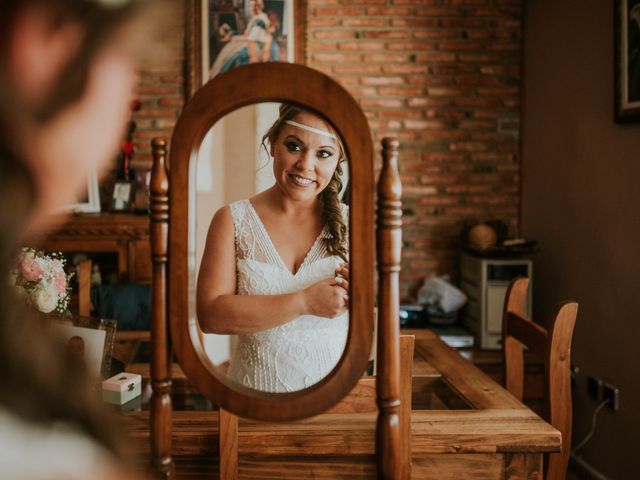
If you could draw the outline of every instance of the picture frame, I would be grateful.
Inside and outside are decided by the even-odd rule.
[[[640,121],[640,0],[616,0],[615,5],[615,102],[615,121],[620,122]]]
[[[80,197],[77,202],[66,206],[61,209],[65,212],[82,213],[98,213],[101,211],[100,200],[100,190],[97,172],[93,169],[86,178],[86,188],[84,192]]]
[[[84,362],[90,375],[97,380],[110,378],[111,374],[111,362],[117,324],[116,320],[71,315],[69,316],[51,316],[54,334],[66,344],[70,355],[75,357],[80,361]]]
[[[306,60],[306,20],[307,0],[262,0],[264,7],[263,12],[257,13],[250,10],[250,0],[189,0],[186,13],[187,23],[187,93],[191,96],[214,75],[240,64],[261,61],[271,61],[277,55],[268,53],[263,39],[268,38],[264,26],[266,22],[272,35],[271,48],[280,55],[286,54],[286,61],[281,58],[277,60],[304,64]],[[259,15],[265,20],[260,23]]]
[[[134,184],[130,181],[116,181],[113,186],[111,202],[111,211],[129,211],[132,207],[132,201],[134,190]]]

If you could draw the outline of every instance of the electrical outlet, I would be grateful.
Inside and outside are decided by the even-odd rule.
[[[590,397],[599,402],[603,397],[603,382],[600,378],[590,375],[587,379],[587,390]]]
[[[603,388],[603,400],[607,401],[607,406],[614,411],[619,411],[619,397],[620,393],[618,388],[608,383],[604,383]]]

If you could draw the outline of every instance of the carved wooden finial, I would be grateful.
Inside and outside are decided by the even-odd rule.
[[[399,277],[401,254],[401,228],[402,224],[401,193],[401,184],[398,169],[398,152],[399,142],[393,138],[383,138],[383,163],[378,183],[377,230],[377,251],[379,284],[378,291],[378,376],[376,384],[379,411],[376,444],[378,459],[378,478],[391,479],[400,479],[402,472],[402,460],[400,422],[399,418],[400,412],[399,317]]]
[[[170,429],[172,414],[170,357],[169,334],[166,308],[168,287],[167,276],[168,247],[169,197],[169,181],[167,169],[167,141],[162,138],[155,138],[151,141],[153,161],[150,184],[150,237],[153,274],[151,312],[151,341],[152,345],[151,374],[152,393],[150,419],[151,439],[151,469],[158,477],[167,479],[174,477],[174,467],[171,456],[171,433]]]

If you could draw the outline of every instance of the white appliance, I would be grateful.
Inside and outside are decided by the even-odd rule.
[[[530,317],[532,313],[531,303],[533,298],[531,294],[533,269],[532,260],[527,258],[489,258],[463,253],[461,259],[461,277],[460,288],[468,297],[468,302],[463,312],[463,323],[474,335],[478,347],[485,349],[501,349],[502,317],[504,300],[509,283],[512,279],[522,276],[530,279],[525,313]]]

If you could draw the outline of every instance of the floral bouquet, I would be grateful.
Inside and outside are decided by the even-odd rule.
[[[32,248],[24,248],[18,253],[17,266],[12,272],[11,280],[20,294],[39,311],[45,313],[56,312],[62,314],[66,313],[69,301],[69,277],[64,270],[65,260],[61,253],[46,254]]]

